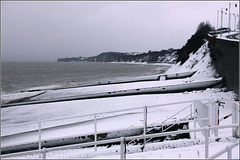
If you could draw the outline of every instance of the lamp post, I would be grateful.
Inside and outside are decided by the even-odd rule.
[[[238,16],[240,15],[233,13],[234,17],[234,31],[236,31],[236,17],[240,17]]]
[[[226,9],[227,12],[228,9],[227,8],[221,7],[221,38],[222,36],[222,27],[223,23],[222,25],[223,21],[223,9]],[[227,14],[226,12],[224,13]]]
[[[229,14],[228,27],[229,28],[228,35],[231,29],[230,22],[231,24],[231,16],[230,12],[231,8],[231,5],[235,5],[235,7],[237,7],[237,3],[233,3],[229,2]]]
[[[217,10],[217,28],[218,30],[218,26],[219,16],[219,10]]]

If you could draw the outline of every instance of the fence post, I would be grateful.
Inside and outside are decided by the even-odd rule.
[[[236,101],[234,104],[233,102],[232,111],[232,124],[234,124],[238,123],[239,113],[239,105]],[[239,137],[239,131],[238,127],[233,127],[232,130],[232,136],[235,137]]]
[[[41,121],[38,122],[39,132],[39,159],[41,159]]]
[[[215,112],[215,119],[214,124],[215,126],[219,126],[219,113],[220,115],[219,109],[219,105],[217,104],[213,101],[214,108]],[[213,130],[215,131],[215,136],[218,136],[218,129]]]
[[[191,119],[192,121],[192,103],[190,106],[190,111]]]
[[[204,130],[205,144],[205,159],[208,158],[209,154],[209,128],[207,127],[205,127]]]
[[[144,106],[143,111],[144,124],[144,128],[143,132],[144,140],[143,138],[144,142],[144,147],[146,143],[146,138],[145,137],[147,129],[147,106]]]
[[[194,102],[194,113],[193,111],[194,115],[194,129],[196,129],[196,121],[197,117],[196,112],[196,102]],[[196,132],[194,132],[194,139],[196,139]]]
[[[216,101],[212,98],[211,100],[210,98],[209,105],[210,103],[209,108],[210,108],[209,113],[211,113],[211,117],[210,115],[209,120],[211,122],[209,122],[211,126],[218,126],[219,120],[219,109],[215,102]],[[214,129],[210,132],[215,134],[213,135],[216,137],[218,137],[218,129]]]
[[[43,159],[46,159],[46,148],[41,149],[43,150]]]
[[[220,115],[219,104],[217,104],[217,115],[216,113],[217,119],[217,126],[219,126],[219,124],[220,120],[219,122]]]
[[[228,159],[232,159],[232,150],[231,146],[226,146],[227,153]]]
[[[125,137],[121,137],[120,151],[120,158],[122,159],[126,159],[126,144]]]
[[[97,114],[94,114],[94,141],[97,142]],[[94,149],[95,147],[95,151],[97,151],[97,145],[96,143]]]

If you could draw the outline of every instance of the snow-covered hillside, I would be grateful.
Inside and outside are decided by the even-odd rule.
[[[214,67],[211,62],[210,52],[208,46],[208,41],[207,41],[195,52],[197,53],[191,53],[188,60],[184,63],[185,64],[180,65],[180,62],[172,66],[166,73],[182,72],[189,71],[198,71],[191,77],[194,78],[198,78],[213,77],[217,77],[219,76],[216,71]]]

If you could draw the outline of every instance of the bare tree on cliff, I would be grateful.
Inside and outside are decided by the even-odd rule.
[[[201,22],[198,26],[196,31],[194,35],[192,35],[190,39],[188,39],[187,43],[180,49],[177,52],[178,57],[177,62],[181,62],[182,65],[189,57],[189,54],[193,52],[193,53],[197,51],[201,46],[202,45],[206,42],[205,41],[206,38],[207,40],[209,31],[215,30],[214,29],[214,28],[208,21],[206,22]]]

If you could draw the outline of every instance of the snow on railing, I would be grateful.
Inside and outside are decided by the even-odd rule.
[[[232,159],[232,149],[237,146],[239,145],[239,139],[238,141],[230,145],[228,145],[223,149],[211,156],[206,159],[214,159],[227,152],[227,155],[228,159]]]
[[[96,114],[98,115],[105,114],[120,112],[128,111],[132,110],[141,109],[146,106],[142,106],[144,107],[137,107],[126,109],[110,111],[106,112],[102,112],[92,114],[82,115],[66,116],[62,116],[61,118],[57,118],[42,120],[35,121],[31,122],[21,123],[10,125],[1,126],[1,128],[10,127],[18,126],[21,125],[32,124],[36,124],[40,122],[42,123],[45,122],[61,120],[68,119],[78,118],[82,117],[93,116]],[[190,103],[195,101],[197,100],[190,100],[188,101],[174,102],[172,103],[160,104],[149,106],[146,107],[151,108],[157,107],[164,106],[166,106],[180,104],[186,103]],[[209,99],[199,99],[196,101],[209,101]]]
[[[42,145],[41,147],[42,139],[41,132],[42,128],[41,123],[46,122],[71,118],[77,118],[89,116],[94,116],[94,140],[95,144],[94,145],[95,151],[97,151],[97,144],[98,146],[97,135],[98,131],[97,130],[97,115],[104,114],[114,113],[127,111],[139,109],[143,109],[143,134],[142,134],[144,142],[144,147],[146,143],[146,138],[148,134],[147,127],[147,109],[156,107],[172,105],[187,103],[193,103],[188,106],[182,109],[173,115],[169,117],[161,123],[162,126],[167,124],[167,120],[168,120],[180,113],[188,108],[190,108],[190,113],[191,119],[189,120],[183,119],[185,120],[168,123],[172,125],[181,122],[181,123],[186,122],[194,122],[194,128],[195,130],[197,121],[200,125],[200,127],[204,127],[209,125],[214,127],[220,125],[217,123],[219,120],[219,107],[220,106],[216,107],[214,100],[204,99],[200,99],[202,100],[187,101],[177,102],[172,103],[155,105],[149,106],[130,108],[132,109],[126,109],[114,111],[97,113],[93,114],[84,115],[76,116],[78,115],[53,119],[38,121],[34,123],[38,123],[38,133],[39,139],[38,137],[39,145],[39,151],[41,151]],[[239,123],[238,121],[239,113],[239,103],[234,102],[232,113],[234,113],[232,117],[233,117],[232,124]],[[234,127],[233,126],[232,134],[234,137],[239,136],[239,133],[238,126]],[[215,131],[215,136],[217,136],[218,128],[216,128],[211,130]],[[202,101],[207,101],[208,106],[202,103]],[[196,132],[194,132],[194,139],[196,139]],[[41,158],[41,152],[39,152],[39,158]],[[205,135],[206,131],[202,130],[204,135]],[[194,114],[193,118],[192,114]],[[53,139],[49,139],[47,140],[51,140]],[[208,123],[204,122],[207,121]],[[211,111],[212,115],[210,113]],[[154,137],[149,137],[152,138]],[[88,142],[91,143],[93,142]]]
[[[53,139],[42,139],[42,128],[43,130],[42,124],[45,122],[55,121],[69,119],[76,118],[89,117],[93,116],[94,126],[94,142],[97,142],[97,133],[98,135],[97,126],[97,121],[101,118],[97,118],[97,115],[101,115],[113,113],[116,115],[116,113],[122,114],[118,112],[124,112],[128,111],[141,109],[143,114],[143,135],[146,135],[147,133],[147,109],[152,108],[159,107],[163,106],[176,105],[187,103],[193,103],[197,101],[207,101],[209,104],[209,100],[207,99],[201,99],[199,100],[195,100],[178,102],[163,104],[149,106],[137,107],[128,109],[124,109],[115,111],[103,112],[85,115],[81,115],[69,116],[59,118],[44,120],[34,121],[36,122],[23,123],[23,125],[30,124],[38,124],[38,137],[39,151],[42,147],[42,142],[48,140],[48,141],[53,140],[55,139],[51,138]],[[191,108],[190,112],[192,112],[192,105],[186,107],[167,119],[162,122],[163,123],[165,122],[176,115],[180,113],[187,108]],[[2,126],[1,128],[18,126],[22,124],[16,124],[14,125]],[[95,145],[95,150],[97,150],[97,145]],[[144,144],[146,143],[146,139],[144,139]],[[41,156],[39,153],[39,158],[41,158]],[[64,138],[69,138],[67,137],[61,137]],[[192,115],[192,113],[189,114]],[[44,129],[46,129],[45,127]],[[201,119],[200,120],[201,122]]]
[[[1,158],[7,158],[11,157],[24,155],[29,154],[35,154],[37,153],[42,154],[42,159],[46,159],[47,152],[64,149],[68,149],[76,147],[87,147],[95,145],[100,145],[112,143],[120,142],[120,158],[122,159],[126,159],[126,141],[128,141],[136,139],[153,138],[170,135],[173,134],[181,134],[186,133],[203,131],[205,132],[204,136],[205,140],[205,150],[205,158],[209,158],[214,157],[214,158],[222,154],[223,151],[221,151],[209,157],[209,131],[215,129],[220,129],[231,128],[239,126],[239,124],[232,124],[230,125],[226,125],[210,127],[203,127],[194,129],[182,130],[167,132],[161,133],[157,133],[145,135],[136,136],[124,137],[114,139],[98,141],[96,142],[92,142],[77,144],[61,146],[57,147],[45,148],[37,150],[14,153],[3,155],[2,154]],[[232,144],[234,145],[228,146],[226,148],[228,152],[228,157],[232,158],[231,157],[232,148],[239,144],[237,143]]]

